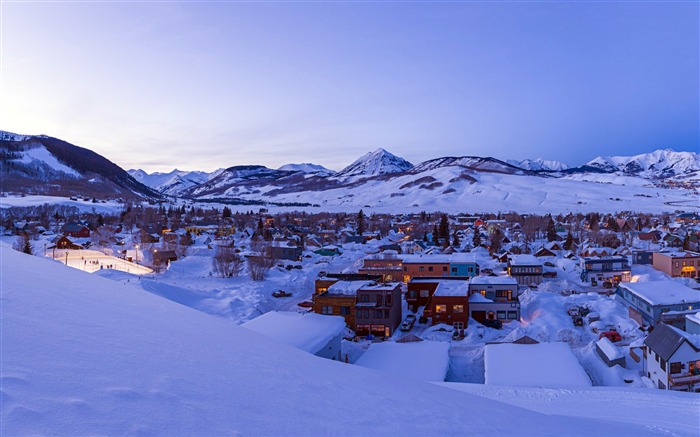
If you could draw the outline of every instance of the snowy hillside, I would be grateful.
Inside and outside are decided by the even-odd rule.
[[[379,148],[374,151],[364,155],[351,164],[340,171],[335,175],[341,177],[364,176],[374,176],[387,174],[400,173],[411,169],[413,165],[404,159],[394,155],[382,148]]]
[[[603,157],[599,156],[586,164],[588,166],[600,169],[609,172],[614,172],[618,171],[629,174],[641,175],[645,177],[665,178],[700,171],[700,154],[689,152],[677,152],[670,149],[666,149],[633,156],[609,156]]]
[[[696,436],[697,429],[676,411],[697,411],[697,399],[691,394],[642,390],[643,398],[628,390],[604,390],[605,395],[614,401],[615,417],[583,418],[591,412],[590,399],[599,400],[599,389],[578,390],[555,415],[532,411],[542,407],[541,401],[532,409],[519,399],[518,390],[481,386],[476,389],[453,384],[447,387],[401,379],[361,367],[320,358],[236,326],[230,322],[175,303],[125,284],[65,267],[59,263],[17,253],[3,244],[0,248],[3,271],[0,286],[2,293],[2,397],[0,431],[2,435],[311,435],[481,435],[505,434],[523,436],[658,435]],[[570,391],[528,389],[528,396],[539,400],[566,394]],[[647,424],[650,414],[678,420]],[[609,402],[597,407],[610,410]],[[71,286],[56,287],[56,282]]]
[[[335,174],[335,171],[326,168],[320,165],[309,163],[303,163],[299,164],[287,164],[280,167],[276,170],[285,171],[290,171],[295,172],[300,171],[304,173],[310,174],[314,174],[324,176],[329,176]]]
[[[550,160],[545,160],[541,158],[537,158],[535,159],[528,159],[520,161],[514,160],[508,160],[507,162],[512,165],[526,170],[535,171],[560,171],[568,169],[570,167],[566,164],[558,161]]]
[[[223,168],[211,173],[200,171],[183,171],[176,169],[168,173],[155,172],[150,174],[140,169],[136,170],[132,169],[127,172],[138,181],[164,194],[173,195],[179,195],[189,188],[204,183],[222,172]]]
[[[31,136],[17,134],[10,132],[0,130],[0,141],[12,141],[14,142],[23,141],[27,140],[31,138]]]

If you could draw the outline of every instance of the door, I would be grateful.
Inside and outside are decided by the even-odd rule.
[[[486,312],[484,311],[472,311],[472,313],[471,314],[473,319],[480,323],[482,323],[486,318]]]

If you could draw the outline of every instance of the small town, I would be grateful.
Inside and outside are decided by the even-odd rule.
[[[413,380],[544,387],[593,386],[626,386],[700,392],[700,217],[697,213],[525,215],[515,213],[456,215],[422,212],[418,214],[315,213],[295,212],[271,214],[265,209],[233,212],[230,207],[205,207],[184,202],[152,204],[128,203],[115,214],[80,213],[76,207],[48,205],[3,210],[4,237],[15,249],[125,283],[134,283],[149,292],[222,318],[325,358],[380,370]]]

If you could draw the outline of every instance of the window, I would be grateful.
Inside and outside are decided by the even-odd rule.
[[[370,311],[368,310],[363,310],[363,317],[367,319],[370,317]]]
[[[326,292],[327,292],[328,288],[326,287],[320,287],[322,288],[318,288],[317,293],[320,294]]]
[[[438,313],[442,313],[446,312],[446,305],[436,305],[435,308],[435,312]]]
[[[661,370],[663,370],[665,373],[666,369],[666,361],[663,359],[660,360],[660,364]]]
[[[332,315],[333,313],[333,307],[331,306],[322,306],[321,311],[322,314],[325,315]]]
[[[412,298],[416,298],[417,296],[416,290],[410,290],[409,293],[409,297]]]
[[[674,263],[676,268],[677,268],[681,265],[679,265],[679,261],[675,261],[675,263]]]
[[[429,297],[429,290],[420,290],[420,297]]]
[[[350,315],[351,307],[349,306],[341,306],[340,309],[340,315],[342,316],[346,315]]]
[[[428,269],[429,272],[433,272],[433,266],[429,266]]]
[[[392,305],[392,293],[388,293],[386,296],[386,304],[388,305]]]
[[[672,374],[676,374],[681,373],[682,369],[682,364],[679,362],[675,362],[673,363],[669,363],[670,369],[670,373]]]
[[[383,304],[383,298],[381,294],[377,294],[376,297],[376,302],[377,306],[382,306]]]
[[[423,272],[424,271],[424,267],[423,266],[419,266],[419,272]]]
[[[453,312],[456,313],[463,313],[464,311],[464,306],[462,305],[454,305],[453,308]]]
[[[382,310],[374,310],[374,318],[381,318],[383,317],[383,313]]]
[[[508,311],[507,314],[507,318],[510,320],[516,320],[517,318],[517,311]]]
[[[360,294],[360,301],[363,302],[369,302],[369,295],[367,294]]]
[[[447,266],[443,266],[442,270],[443,272],[447,272],[448,271],[448,267]]]
[[[506,319],[506,311],[497,311],[497,319]]]
[[[388,310],[384,310],[384,318],[388,318],[387,319],[390,317],[390,311]]]
[[[452,273],[457,273],[457,269],[456,267],[452,267],[451,270]]]
[[[406,265],[403,269],[404,272],[408,272],[408,268]]]

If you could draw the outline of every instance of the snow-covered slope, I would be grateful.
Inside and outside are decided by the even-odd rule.
[[[14,251],[0,244],[2,308],[1,405],[0,434],[5,435],[313,435],[489,435],[500,434],[524,436],[658,435],[694,435],[695,430],[679,432],[677,422],[649,425],[636,421],[648,411],[656,414],[669,403],[640,403],[634,395],[622,391],[615,398],[614,408],[625,413],[614,419],[581,419],[574,414],[547,415],[480,396],[426,383],[407,381],[357,366],[319,358],[217,318],[117,282]],[[674,397],[673,409],[664,417],[674,417],[675,408],[693,409],[694,395],[658,392],[659,399]],[[569,402],[586,400],[589,392],[583,392]]]
[[[382,148],[379,148],[374,151],[366,154],[359,158],[354,162],[337,173],[336,176],[343,177],[360,176],[365,177],[404,172],[411,169],[413,165],[404,159],[394,155]]]
[[[513,160],[508,160],[507,162],[512,165],[526,170],[537,171],[560,171],[568,169],[570,167],[566,164],[558,161],[550,160],[546,160],[542,158],[537,158],[535,159],[526,159],[521,161]]]
[[[282,166],[277,169],[283,171],[290,171],[294,172],[299,171],[309,174],[312,174],[324,176],[329,176],[335,174],[335,172],[320,165],[309,163],[303,163],[299,164],[287,164]]]
[[[127,172],[138,181],[164,194],[173,195],[179,195],[189,188],[204,183],[222,172],[223,168],[211,173],[200,171],[183,171],[176,169],[167,173],[156,172],[149,174],[143,170],[139,169],[136,170],[132,169]]]
[[[663,149],[649,153],[632,156],[608,156],[604,157],[600,156],[587,163],[586,165],[609,172],[614,172],[618,171],[629,174],[641,175],[645,177],[662,178],[681,175],[700,171],[700,154],[689,152],[677,152],[670,149]]]

